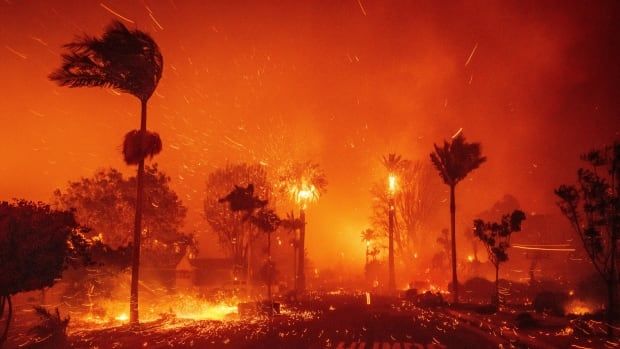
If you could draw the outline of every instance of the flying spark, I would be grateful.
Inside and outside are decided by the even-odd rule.
[[[100,6],[112,14],[123,20],[133,24],[135,24],[136,23],[132,20],[119,14],[120,13],[116,12],[102,3],[100,3]]]

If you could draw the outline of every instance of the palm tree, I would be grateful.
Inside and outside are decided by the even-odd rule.
[[[317,163],[307,161],[293,164],[290,168],[286,169],[284,175],[281,176],[279,185],[282,192],[288,193],[292,200],[299,206],[301,223],[299,228],[300,232],[297,260],[298,278],[295,285],[296,292],[301,293],[305,291],[305,233],[306,217],[305,212],[308,204],[317,201],[321,195],[325,193],[327,185],[327,180],[325,174]]]
[[[152,157],[161,151],[161,141],[157,133],[149,133],[146,128],[147,114],[147,103],[154,92],[162,75],[163,67],[163,57],[154,39],[148,34],[139,30],[130,30],[118,21],[113,21],[105,30],[101,38],[85,36],[63,46],[69,51],[62,55],[63,61],[61,67],[50,74],[49,78],[61,86],[75,87],[103,87],[112,88],[132,95],[139,99],[141,104],[141,122],[139,131],[131,131],[125,137],[123,148],[124,157],[127,164],[138,165],[136,210],[134,228],[132,274],[130,304],[130,323],[134,325],[138,324],[138,286],[140,255],[141,223],[143,204],[143,192],[144,160],[147,156]]]
[[[462,133],[459,133],[449,142],[445,140],[442,148],[434,144],[435,151],[429,155],[432,162],[438,171],[440,176],[446,185],[450,186],[451,239],[452,265],[452,281],[454,293],[454,302],[457,303],[459,298],[458,289],[455,231],[455,213],[456,209],[455,198],[455,186],[462,180],[472,171],[477,168],[486,161],[486,157],[482,157],[480,143],[467,143]]]
[[[396,290],[395,279],[394,252],[394,228],[395,212],[394,195],[396,188],[396,174],[401,170],[404,163],[405,162],[400,155],[391,153],[386,156],[383,156],[382,162],[388,173],[388,260],[389,274],[388,289],[392,292]]]
[[[366,229],[361,232],[361,238],[362,242],[364,242],[366,246],[365,259],[365,267],[367,268],[369,263],[370,249],[370,244],[376,240],[377,236],[377,235],[375,231],[371,229]]]

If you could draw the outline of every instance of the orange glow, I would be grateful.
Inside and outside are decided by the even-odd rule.
[[[567,314],[582,315],[589,314],[592,312],[592,308],[587,304],[583,302],[579,301],[574,301],[570,303],[569,303],[565,310]]]
[[[179,294],[175,295],[168,295],[150,299],[143,300],[140,310],[140,317],[143,322],[151,322],[162,318],[162,316],[171,316],[178,319],[197,320],[225,320],[234,317],[237,313],[237,299],[228,299],[217,302],[210,302],[194,295],[186,294]],[[129,321],[127,300],[116,298],[114,299],[100,299],[93,303],[93,311],[75,318],[76,328],[95,326],[95,327],[112,325],[117,322],[126,323]]]
[[[112,19],[126,18],[128,26],[149,32],[161,47],[165,64],[161,81],[149,104],[148,128],[161,134],[164,149],[153,161],[172,179],[171,186],[188,209],[186,230],[196,232],[202,257],[220,253],[203,218],[205,177],[213,170],[228,163],[261,163],[273,178],[283,162],[311,159],[319,163],[329,178],[329,194],[322,196],[311,219],[313,233],[307,236],[309,258],[319,266],[330,266],[339,260],[338,252],[346,250],[351,268],[364,259],[362,244],[352,245],[359,232],[344,230],[349,226],[367,226],[372,197],[368,189],[381,174],[381,189],[388,190],[389,182],[376,159],[390,150],[428,165],[433,143],[451,137],[459,129],[481,144],[489,161],[464,182],[458,196],[459,222],[467,224],[514,187],[521,206],[531,211],[558,214],[551,183],[564,183],[574,178],[573,170],[581,165],[579,158],[557,154],[579,154],[604,140],[618,137],[616,85],[607,81],[618,75],[616,48],[601,36],[617,25],[602,5],[565,6],[564,2],[539,7],[537,2],[495,2],[481,8],[477,2],[340,2],[290,1],[278,3],[250,2],[242,6],[230,1],[149,1],[147,10],[143,1],[88,2],[4,1],[1,8],[2,38],[0,62],[4,84],[0,84],[2,157],[0,168],[0,197],[49,201],[53,191],[80,177],[91,176],[97,169],[111,167],[133,176],[136,168],[124,165],[119,149],[124,133],[139,126],[139,103],[130,95],[107,89],[73,89],[57,87],[45,77],[60,64],[60,48],[79,34],[99,35]],[[426,226],[436,232],[448,224],[439,209]],[[311,188],[300,188],[295,199],[310,205],[315,198]],[[393,183],[402,191],[403,177]],[[459,257],[468,252],[459,244]],[[448,199],[442,192],[438,200]]]

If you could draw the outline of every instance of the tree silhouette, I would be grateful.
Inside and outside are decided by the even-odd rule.
[[[219,245],[227,256],[231,258],[237,267],[247,267],[248,281],[251,277],[252,268],[251,264],[252,244],[259,236],[254,225],[249,223],[247,210],[256,203],[248,205],[244,202],[245,191],[251,191],[249,198],[256,196],[267,199],[272,198],[272,188],[263,165],[241,163],[229,165],[217,169],[208,175],[206,182],[206,194],[204,202],[204,217],[212,231],[217,235]],[[230,193],[234,188],[239,187],[237,194]],[[247,187],[252,184],[251,188]]]
[[[272,302],[272,286],[275,274],[275,266],[271,254],[271,236],[280,226],[282,224],[282,220],[278,216],[272,209],[266,208],[264,206],[249,218],[252,224],[254,224],[259,230],[267,235],[267,260],[263,268],[263,272],[261,273],[267,284],[268,290],[268,300]],[[263,202],[257,198],[251,199],[247,201],[251,202]]]
[[[481,147],[479,143],[468,143],[461,132],[449,142],[445,140],[442,148],[434,144],[435,151],[429,155],[431,160],[445,184],[449,186],[450,190],[451,237],[452,259],[452,282],[454,294],[454,302],[458,303],[459,299],[457,269],[456,242],[455,222],[456,216],[455,189],[457,184],[467,176],[472,171],[478,168],[481,164],[485,162],[486,158],[481,155]]]
[[[37,290],[54,285],[61,276],[64,269],[68,266],[77,266],[83,264],[90,264],[89,244],[82,233],[84,229],[76,221],[73,212],[53,210],[49,205],[21,200],[10,203],[5,201],[0,202],[0,265],[2,269],[0,276],[0,319],[3,318],[5,306],[9,307],[4,329],[0,336],[0,346],[6,340],[13,313],[11,296],[17,293]]]
[[[163,57],[157,44],[149,34],[139,30],[129,30],[119,21],[113,21],[105,30],[101,38],[85,36],[65,45],[68,52],[62,55],[63,61],[62,66],[50,74],[49,78],[62,86],[74,87],[106,87],[116,89],[134,96],[141,101],[141,117],[140,130],[131,131],[126,135],[123,147],[123,152],[126,163],[131,165],[138,164],[136,207],[133,240],[133,253],[130,304],[130,322],[133,326],[139,323],[138,312],[138,288],[142,224],[144,159],[148,156],[152,157],[161,151],[161,141],[158,134],[147,132],[147,103],[154,92],[162,75],[163,69]]]
[[[499,268],[500,264],[508,260],[507,250],[510,246],[510,240],[512,233],[521,231],[521,225],[523,220],[525,220],[525,213],[519,210],[515,210],[510,214],[503,215],[500,222],[486,222],[480,219],[474,220],[474,235],[482,241],[487,251],[489,260],[495,268],[495,284],[496,290],[493,302],[496,306],[500,306],[499,287]]]
[[[69,182],[66,188],[54,191],[54,206],[63,209],[75,209],[75,214],[79,223],[91,229],[87,235],[91,238],[96,238],[112,248],[120,248],[130,245],[132,240],[133,216],[136,204],[135,195],[137,184],[136,176],[124,177],[118,170],[110,168],[98,171],[92,176]],[[187,209],[174,190],[170,187],[171,179],[155,165],[145,166],[144,181],[144,205],[142,217],[141,264],[153,267],[174,268],[189,249],[194,254],[196,246],[193,235],[182,231]]]
[[[582,159],[589,164],[591,168],[580,168],[577,173],[578,181],[577,185],[562,185],[554,191],[560,199],[558,204],[562,212],[568,219],[580,238],[587,254],[597,272],[607,286],[608,298],[607,310],[608,332],[611,336],[613,332],[611,323],[617,316],[618,281],[619,283],[617,249],[620,238],[620,140],[611,145],[582,155]]]

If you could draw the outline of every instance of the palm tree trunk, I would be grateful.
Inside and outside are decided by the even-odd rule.
[[[496,276],[495,285],[496,290],[495,294],[495,298],[494,302],[498,309],[499,310],[500,303],[499,292],[499,277],[498,279],[499,271],[499,264],[495,266],[496,271],[495,276]]]
[[[305,214],[305,210],[302,208],[300,211],[300,218],[302,223],[300,229],[300,236],[298,252],[298,282],[297,293],[299,294],[305,292],[305,233],[306,223]]]
[[[390,198],[388,204],[388,235],[389,240],[388,253],[388,262],[389,274],[388,289],[390,293],[394,292],[396,288],[395,281],[395,276],[394,253],[394,202],[393,198]]]
[[[452,260],[452,284],[454,295],[453,299],[454,303],[459,303],[459,291],[457,273],[457,266],[456,243],[455,220],[456,213],[455,194],[455,186],[451,184],[450,189],[450,203],[451,225],[451,238]]]
[[[6,296],[2,296],[3,300],[2,301],[2,314],[4,311],[4,307],[5,301],[7,305],[8,303],[8,311],[4,329],[2,334],[0,337],[0,348],[7,339],[8,337],[8,332],[12,318],[12,302],[11,297],[12,296],[8,295]]]
[[[246,287],[248,298],[251,298],[253,293],[252,280],[252,244],[253,240],[252,235],[252,227],[248,225],[248,239],[246,257]]]
[[[268,299],[270,303],[270,314],[273,309],[272,298],[272,283],[271,262],[271,232],[267,232],[268,238],[268,244],[267,248],[268,258],[268,268],[269,266],[268,273]]]
[[[130,325],[139,325],[138,302],[138,289],[139,275],[140,257],[141,235],[142,228],[141,227],[143,203],[143,188],[144,166],[144,158],[142,158],[138,164],[137,185],[136,214],[135,215],[133,244],[132,267],[130,303]],[[141,100],[141,129],[140,127],[142,141],[141,142],[141,148],[144,144],[144,137],[146,133],[147,109],[147,100]]]

